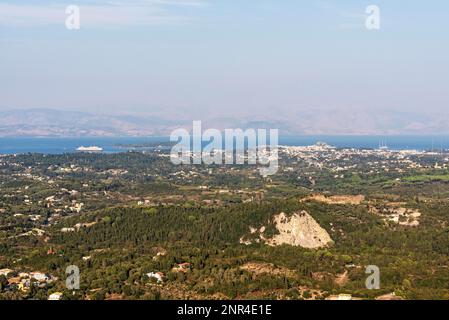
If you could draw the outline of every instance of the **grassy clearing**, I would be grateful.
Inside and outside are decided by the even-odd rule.
[[[425,182],[438,181],[442,181],[449,182],[449,174],[445,174],[447,175],[417,175],[404,178],[405,181],[412,182]]]

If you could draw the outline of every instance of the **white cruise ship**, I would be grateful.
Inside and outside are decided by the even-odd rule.
[[[80,152],[102,152],[103,150],[103,148],[96,146],[91,146],[87,147],[81,146],[76,149],[76,150]]]

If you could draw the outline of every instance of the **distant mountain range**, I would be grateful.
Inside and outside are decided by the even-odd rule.
[[[95,114],[86,112],[66,111],[48,109],[4,110],[0,119],[0,137],[42,137],[125,136],[158,136],[169,135],[173,130],[181,127],[189,129],[192,125],[192,120],[203,120],[203,129],[212,128],[222,129],[229,128],[267,128],[279,129],[281,135],[413,135],[436,134],[449,134],[449,114],[429,114],[414,112],[374,111],[355,110],[342,112],[338,110],[330,111],[319,110],[297,111],[286,114],[263,114],[253,117],[246,116],[209,117],[205,119],[172,119],[159,116],[143,115],[113,115]]]
[[[155,117],[144,117],[128,115],[114,116],[116,115],[103,115],[84,112],[68,111],[64,111],[49,109],[29,109],[27,110],[12,110],[2,112],[3,116],[0,119],[0,136],[7,137],[15,136],[62,137],[103,136],[142,136],[165,135],[169,129],[177,127],[179,123]]]

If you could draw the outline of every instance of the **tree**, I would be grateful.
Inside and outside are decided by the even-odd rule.
[[[8,285],[8,281],[6,277],[4,276],[6,275],[0,275],[0,291],[3,291]]]

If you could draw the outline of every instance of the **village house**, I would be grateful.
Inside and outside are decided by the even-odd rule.
[[[156,254],[157,255],[153,256],[153,260],[157,260],[161,257],[166,255],[167,253],[167,251],[163,248],[153,248],[157,250]]]
[[[40,282],[45,282],[49,280],[50,280],[50,278],[47,274],[39,272],[31,272],[30,275],[30,277]]]
[[[61,292],[57,292],[50,294],[50,295],[48,299],[49,300],[55,301],[56,300],[61,300],[61,299],[63,295]]]
[[[191,266],[191,264],[186,262],[187,263],[183,263],[175,265],[176,266],[172,268],[173,273],[174,272],[181,272],[185,273],[189,271]]]
[[[152,272],[145,274],[147,275],[149,279],[156,279],[158,283],[162,283],[163,282],[165,277],[164,273],[160,272]]]
[[[82,208],[84,205],[84,203],[76,203],[76,201],[72,201],[72,205],[73,204],[69,209],[73,212],[80,213],[82,209]]]
[[[0,269],[0,275],[4,275],[5,277],[9,276],[7,275],[13,272],[13,270],[6,268],[4,269]]]
[[[21,280],[21,279],[18,275],[17,277],[13,277],[8,279],[8,284],[10,287],[17,286],[20,284]]]
[[[24,292],[28,291],[30,286],[31,286],[31,282],[30,279],[22,279],[20,283],[18,285],[18,289],[23,292]]]
[[[351,294],[340,294],[338,295],[334,295],[330,296],[325,300],[333,300],[344,301],[353,300],[353,298]]]

